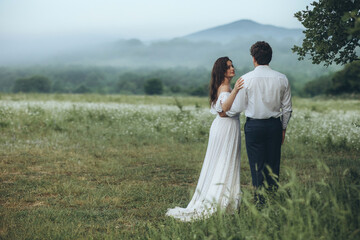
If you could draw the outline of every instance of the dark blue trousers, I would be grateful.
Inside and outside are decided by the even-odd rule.
[[[278,187],[277,182],[278,182],[280,167],[282,133],[282,126],[280,118],[261,119],[253,119],[247,118],[244,129],[245,131],[246,148],[250,166],[252,178],[253,187],[260,188],[264,185],[265,180],[268,184],[270,189]],[[270,172],[268,168],[272,169]]]

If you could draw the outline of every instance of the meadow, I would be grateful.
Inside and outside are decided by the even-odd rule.
[[[269,196],[266,207],[260,211],[253,204],[250,172],[245,147],[244,135],[242,132],[241,176],[242,200],[238,213],[219,212],[208,219],[190,223],[182,223],[165,216],[166,209],[176,206],[186,206],[194,191],[206,150],[209,129],[214,116],[209,113],[207,98],[193,97],[176,97],[109,95],[88,94],[82,95],[60,94],[0,94],[0,239],[360,239],[360,100],[342,99],[293,99],[293,114],[288,127],[286,139],[282,149],[282,159],[280,175],[280,188],[276,194]],[[246,122],[242,113],[240,120],[242,125]]]

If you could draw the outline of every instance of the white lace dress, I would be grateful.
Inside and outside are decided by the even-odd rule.
[[[210,112],[217,115],[212,124],[210,129],[209,138],[207,149],[200,175],[194,195],[186,208],[176,207],[167,211],[166,215],[173,217],[182,221],[190,221],[208,217],[215,212],[219,208],[223,210],[228,208],[232,211],[237,210],[240,200],[240,158],[241,138],[239,116],[229,117],[222,118],[217,113],[222,111],[221,105],[229,96],[230,92],[221,92],[216,103],[212,106]]]

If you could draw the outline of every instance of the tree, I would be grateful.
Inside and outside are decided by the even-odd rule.
[[[162,94],[163,90],[163,84],[161,80],[156,78],[154,78],[146,81],[144,85],[144,90],[146,94],[153,95],[158,94],[158,95]]]
[[[143,88],[138,86],[142,86],[144,83],[144,77],[140,75],[131,72],[127,72],[119,76],[119,80],[116,85],[116,92],[124,93],[129,94],[142,94],[143,92]]]
[[[178,85],[174,85],[170,87],[171,92],[175,93],[179,93],[181,91],[181,87]]]
[[[51,83],[49,79],[43,76],[32,76],[34,77],[17,79],[15,82],[13,90],[15,92],[37,92],[46,93],[50,92],[51,88]]]
[[[76,88],[73,92],[76,93],[81,94],[86,93],[90,93],[91,91],[91,89],[86,86],[87,85],[82,84]]]
[[[332,83],[332,76],[330,75],[326,75],[318,78],[305,84],[304,89],[305,94],[311,97],[318,95],[326,94],[328,91]]]
[[[326,94],[330,94],[334,95],[345,94],[360,93],[360,61],[356,61],[346,65],[342,70],[330,75],[322,76],[314,80],[307,83],[304,88],[304,91],[307,95],[312,97],[317,95]]]
[[[202,85],[197,87],[193,89],[190,89],[190,95],[197,96],[207,96],[209,93],[209,84],[204,84]]]
[[[295,45],[292,49],[295,52],[299,55],[299,60],[303,60],[308,53],[314,64],[319,64],[323,61],[325,66],[328,66],[334,62],[337,64],[344,64],[360,59],[356,51],[360,44],[360,0],[318,0],[320,1],[311,3],[313,7],[311,11],[307,5],[306,10],[295,13],[295,17],[301,22],[306,29],[304,32],[305,36],[301,47]]]
[[[336,94],[349,93],[360,93],[360,61],[357,61],[346,65],[344,69],[340,71],[335,73],[332,79],[332,83],[328,91],[328,93],[338,95]]]

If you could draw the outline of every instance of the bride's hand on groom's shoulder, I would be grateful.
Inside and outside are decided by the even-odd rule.
[[[244,88],[243,84],[244,86],[244,79],[240,77],[236,82],[234,86],[234,90],[238,91],[243,88]]]

